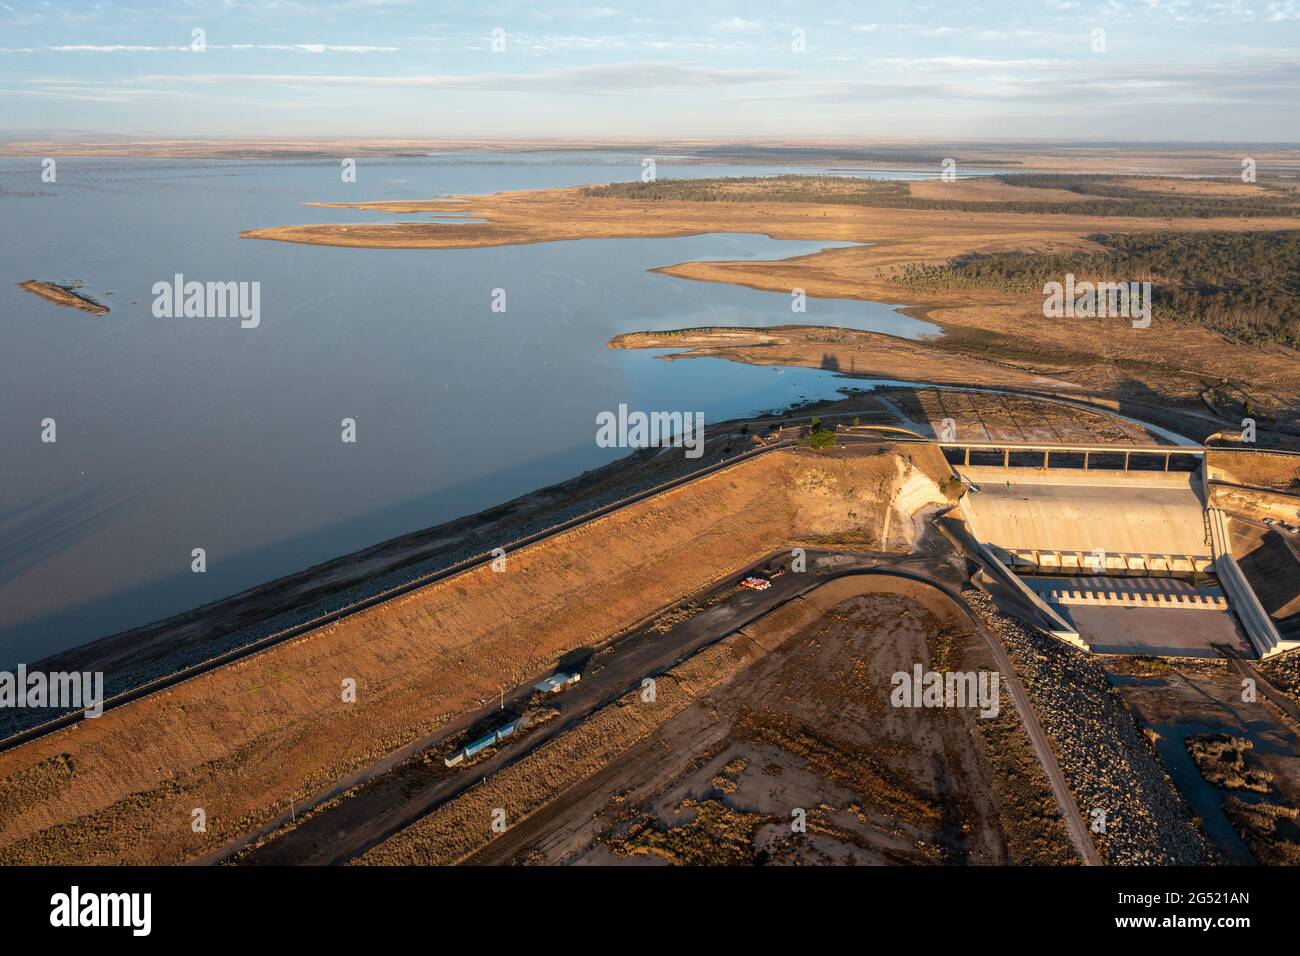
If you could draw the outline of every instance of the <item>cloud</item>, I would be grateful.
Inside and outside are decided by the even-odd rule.
[[[271,44],[236,43],[232,44],[207,44],[207,50],[213,50],[298,52],[309,54],[345,53],[377,53],[400,52],[402,48],[394,46],[353,45],[312,43]],[[42,52],[65,53],[118,53],[195,52],[188,46],[131,45],[123,44],[104,45],[92,44],[66,44],[44,47],[0,48],[0,53],[29,53]]]
[[[338,86],[445,89],[531,92],[540,91],[594,94],[617,92],[632,93],[783,82],[798,78],[797,72],[772,68],[713,68],[670,63],[646,62],[549,69],[530,73],[425,74],[407,75],[354,74],[197,73],[140,76],[129,82],[151,84],[216,84],[247,83],[301,87]]]
[[[297,43],[295,44],[234,44],[226,46],[209,46],[210,49],[257,50],[300,52],[311,54],[338,53],[361,53],[400,52],[401,47],[389,46],[342,45],[311,43]]]
[[[1077,62],[1046,60],[999,60],[953,57],[895,58],[868,61],[868,76],[802,80],[743,98],[750,101],[792,101],[826,103],[878,103],[888,101],[917,101],[929,104],[951,101],[982,101],[1007,106],[1022,102],[1069,103],[1076,109],[1101,109],[1119,106],[1157,110],[1166,106],[1212,102],[1284,107],[1300,82],[1300,58],[1286,57],[1259,60],[1248,65],[1232,61],[1174,68],[1106,62],[1103,69],[1086,69]]]
[[[75,45],[62,45],[46,47],[45,50],[51,52],[83,52],[106,53],[129,52],[186,52],[190,48],[185,46],[157,46],[135,45],[100,45],[79,44]]]
[[[718,32],[729,33],[754,33],[764,30],[766,26],[762,20],[752,20],[739,17],[733,17],[715,24],[715,28]]]

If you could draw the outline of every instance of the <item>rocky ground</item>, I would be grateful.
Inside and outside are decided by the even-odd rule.
[[[1057,755],[1086,820],[1095,827],[1096,811],[1104,812],[1105,832],[1093,832],[1093,838],[1108,863],[1123,865],[1191,865],[1211,862],[1212,850],[1195,823],[1192,812],[1171,781],[1152,744],[1127,706],[1111,687],[1100,664],[1087,655],[1047,635],[1036,632],[1000,612],[983,592],[970,590],[963,595],[1006,646]]]
[[[1260,668],[1268,679],[1290,696],[1300,702],[1300,650],[1282,654],[1260,664]]]

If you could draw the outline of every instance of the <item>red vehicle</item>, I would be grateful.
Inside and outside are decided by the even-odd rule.
[[[771,581],[757,576],[747,576],[740,583],[740,587],[761,591],[766,590],[771,587]]]

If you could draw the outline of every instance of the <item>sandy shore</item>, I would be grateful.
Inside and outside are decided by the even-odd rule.
[[[22,288],[58,305],[82,310],[95,314],[105,314],[110,311],[108,307],[76,292],[72,289],[62,285],[39,280],[27,280],[18,284]]]
[[[1041,295],[982,289],[917,290],[902,279],[907,266],[937,264],[965,254],[1009,251],[1054,252],[1095,249],[1088,236],[1159,231],[1238,231],[1300,229],[1300,216],[1161,218],[1008,212],[996,202],[1022,200],[1026,188],[981,180],[917,184],[917,197],[947,196],[974,203],[990,203],[988,212],[872,207],[838,203],[650,201],[584,196],[581,188],[453,197],[458,201],[360,203],[347,208],[402,214],[455,210],[487,222],[460,224],[421,222],[284,226],[243,232],[246,238],[365,248],[467,248],[582,239],[686,236],[714,232],[758,233],[781,239],[863,243],[778,261],[686,262],[657,270],[680,278],[734,284],[788,294],[802,288],[811,299],[804,320],[815,325],[817,297],[910,303],[905,311],[939,326],[943,334],[921,345],[885,336],[848,342],[783,341],[784,364],[835,367],[850,373],[996,387],[1033,380],[1060,379],[1098,395],[1190,407],[1208,402],[1228,418],[1239,417],[1246,405],[1273,418],[1294,421],[1300,413],[1300,356],[1285,347],[1246,346],[1200,327],[1167,323],[1136,330],[1125,320],[1065,320],[1044,318]],[[1186,183],[1137,178],[1129,184],[1159,192],[1238,196],[1258,187],[1224,181]],[[770,361],[779,350],[765,346],[762,355]],[[1215,393],[1226,382],[1232,396]],[[742,361],[760,359],[752,349]]]
[[[859,330],[800,325],[763,328],[713,328],[660,332],[637,332],[617,336],[607,344],[613,349],[682,349],[661,357],[665,360],[701,357],[723,358],[755,365],[815,367],[839,371],[852,376],[952,385],[998,381],[1002,387],[1051,391],[1075,391],[1079,388],[1063,378],[1027,371],[992,361],[944,351],[932,345]]]

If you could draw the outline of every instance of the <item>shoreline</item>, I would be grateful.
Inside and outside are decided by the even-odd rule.
[[[776,416],[759,415],[717,423],[706,428],[705,452],[698,460],[662,454],[658,448],[635,450],[614,462],[449,521],[399,535],[295,571],[191,609],[58,651],[28,665],[49,670],[109,670],[106,691],[110,696],[256,642],[271,634],[427,575],[436,574],[498,546],[503,547],[659,485],[705,469],[748,450],[752,433],[737,431],[743,424],[796,414],[801,405],[795,403]],[[13,719],[0,722],[0,736],[8,736],[26,726]]]
[[[1002,167],[1047,171],[1149,174],[1155,169],[1170,175],[1238,177],[1242,150],[1276,168],[1291,172],[1300,166],[1296,145],[1266,141],[1249,141],[1179,144],[1156,140],[1107,145],[1077,139],[1035,140],[984,138],[968,139],[819,137],[792,148],[787,139],[697,137],[660,139],[524,138],[465,137],[461,138],[314,136],[291,138],[154,137],[125,135],[36,136],[11,136],[4,141],[5,156],[16,158],[62,157],[220,160],[250,162],[332,160],[348,157],[372,159],[437,159],[493,153],[526,155],[538,153],[624,154],[689,165],[715,164],[852,169],[905,169],[932,172],[946,156],[975,168]]]
[[[1042,296],[982,288],[919,289],[903,281],[906,268],[939,264],[966,255],[1015,251],[1069,253],[1092,250],[1092,234],[1278,231],[1300,229],[1300,216],[1173,218],[1010,211],[999,204],[1022,196],[1024,187],[968,180],[943,185],[954,199],[988,204],[987,212],[792,201],[642,200],[584,195],[584,187],[448,197],[419,201],[328,204],[354,209],[408,213],[445,211],[449,200],[482,223],[401,222],[280,226],[242,232],[243,238],[356,248],[459,249],[601,238],[662,238],[712,233],[755,233],[772,239],[855,243],[786,259],[678,263],[650,270],[677,278],[731,284],[771,293],[802,289],[810,301],[806,324],[814,324],[816,299],[851,299],[903,304],[898,312],[936,325],[942,333],[918,344],[886,336],[874,341],[876,349],[899,353],[884,364],[898,368],[906,361],[921,361],[928,367],[961,365],[976,376],[962,381],[926,373],[882,372],[883,377],[934,380],[978,386],[1051,379],[1122,400],[1148,395],[1177,405],[1194,404],[1225,383],[1247,393],[1259,418],[1294,422],[1300,415],[1300,378],[1294,372],[1297,353],[1282,346],[1236,346],[1222,334],[1197,325],[1165,322],[1157,331],[1133,329],[1122,321],[1065,322],[1043,316]],[[822,368],[821,356],[806,355],[787,364]],[[1236,401],[1215,400],[1228,415],[1246,414]],[[1155,192],[1169,184],[1148,180]],[[924,182],[927,196],[940,187]]]
[[[79,293],[69,286],[42,280],[29,279],[19,283],[19,287],[48,301],[66,308],[72,308],[98,315],[110,313],[109,307],[89,297]]]
[[[557,526],[576,516],[708,467],[755,447],[763,425],[776,422],[797,423],[815,414],[832,418],[857,417],[880,424],[897,423],[891,397],[935,388],[976,392],[958,385],[904,381],[869,389],[854,389],[855,376],[844,373],[844,398],[795,403],[781,410],[717,423],[706,430],[706,452],[698,461],[663,455],[656,449],[639,450],[609,464],[474,513],[378,542],[192,609],[56,652],[29,665],[50,670],[108,670],[112,676],[106,689],[111,696],[255,643],[270,635],[416,579],[441,572],[490,549]],[[1048,390],[1015,392],[1030,402],[1085,403],[1100,417],[1136,415],[1135,424],[1153,421],[1157,408],[1126,409],[1120,404],[1084,394],[1058,394]],[[1164,424],[1187,428],[1189,420],[1170,408]],[[26,725],[6,722],[4,736],[24,730]]]
[[[1042,354],[1019,341],[1028,329],[1022,306],[1003,293],[971,292],[936,297],[905,289],[891,280],[892,271],[926,250],[936,255],[989,240],[988,228],[1020,229],[999,241],[1019,244],[1032,235],[1052,248],[1071,247],[1078,239],[1063,236],[1060,224],[1088,217],[998,212],[954,215],[926,210],[870,209],[893,238],[874,240],[861,230],[882,228],[880,222],[863,223],[862,208],[808,203],[710,203],[669,201],[652,204],[581,198],[578,187],[397,203],[324,203],[311,205],[418,212],[464,202],[455,212],[481,216],[478,206],[489,205],[498,217],[485,224],[422,224],[286,227],[291,230],[338,230],[339,245],[364,245],[357,235],[378,229],[386,236],[416,231],[434,243],[420,248],[453,248],[556,240],[544,230],[606,232],[664,235],[752,231],[776,238],[872,243],[827,249],[787,259],[683,263],[649,270],[695,281],[725,282],[773,292],[806,282],[809,296],[911,303],[896,309],[938,325],[942,334],[917,341],[869,331],[808,325],[625,333],[606,343],[610,347],[680,349],[662,360],[707,356],[758,365],[819,368],[838,373],[850,389],[855,379],[884,379],[905,385],[1005,389],[1039,397],[1065,396],[1160,424],[1191,420],[1218,431],[1228,419],[1203,395],[1204,372],[1163,364],[1150,348],[1162,345],[1184,365],[1188,342],[1225,354],[1220,337],[1198,330],[1172,329],[1159,338],[1117,328],[1101,353],[1078,352],[1069,336],[1098,340],[1093,329],[1049,328],[1051,334],[1068,337]],[[454,565],[462,559],[663,479],[653,455],[630,457],[479,512],[340,556],[180,614],[49,655],[42,662],[65,670],[112,666],[119,683],[138,683],[251,643],[268,633],[314,617],[317,610],[385,590],[397,582]],[[588,218],[536,218],[540,211],[579,208]],[[1260,348],[1225,355],[1242,376],[1247,356],[1265,354]],[[1191,230],[1222,227],[1223,220],[1198,220],[1181,224]],[[648,214],[635,230],[627,225],[628,206]],[[1264,229],[1273,219],[1238,221],[1237,229]],[[933,234],[948,219],[960,220],[953,236]],[[1279,355],[1289,385],[1295,381],[1288,355]],[[1108,225],[1150,224],[1147,220],[1113,218]],[[724,436],[746,418],[716,426]],[[488,241],[466,236],[469,229],[490,234]],[[1141,360],[1119,353],[1132,349]]]

